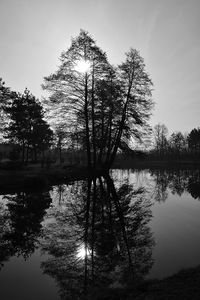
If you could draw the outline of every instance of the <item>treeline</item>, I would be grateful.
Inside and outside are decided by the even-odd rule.
[[[0,79],[0,126],[0,130],[1,136],[3,140],[15,145],[12,153],[13,159],[21,158],[22,162],[29,161],[31,155],[31,160],[37,161],[38,156],[44,155],[44,151],[50,147],[53,142],[53,132],[50,128],[49,124],[44,120],[44,113],[43,108],[41,104],[38,99],[33,96],[28,89],[21,93],[16,92],[5,86],[5,84],[1,78]]]
[[[163,124],[158,124],[154,127],[153,134],[154,144],[153,148],[149,153],[151,157],[162,159],[190,159],[188,158],[196,159],[200,159],[200,128],[196,128],[192,129],[189,133],[173,132],[169,137],[167,127]]]
[[[111,168],[119,150],[128,155],[133,152],[130,146],[136,140],[140,140],[144,137],[149,137],[151,129],[148,123],[153,105],[152,94],[152,82],[149,75],[146,71],[144,61],[137,50],[131,48],[125,55],[124,61],[119,66],[113,66],[109,63],[106,53],[99,48],[88,32],[81,30],[79,35],[73,39],[69,48],[61,54],[59,67],[54,73],[44,78],[43,88],[49,93],[49,97],[42,99],[42,104],[26,88],[23,94],[12,91],[0,79],[0,126],[3,137],[11,143],[17,144],[20,148],[22,161],[28,161],[31,156],[36,162],[38,157],[42,158],[46,150],[53,145],[59,150],[60,163],[62,159],[62,148],[71,148],[75,152],[81,151],[85,156],[85,160],[89,169],[98,167]],[[199,157],[200,147],[200,128],[194,129],[187,136],[179,132],[168,137],[168,131],[165,125],[157,124],[154,129],[154,149],[150,152],[151,156],[163,159],[168,157],[178,159],[188,156]]]

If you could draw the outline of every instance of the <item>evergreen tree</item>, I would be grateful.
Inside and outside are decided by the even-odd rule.
[[[195,128],[192,130],[191,131],[188,136],[188,142],[189,148],[193,154],[198,155],[200,154],[200,128]]]
[[[10,141],[20,145],[22,150],[22,160],[24,163],[25,157],[25,150],[26,152],[26,160],[28,161],[29,148],[33,148],[35,155],[35,159],[37,158],[36,155],[38,150],[43,151],[48,148],[51,143],[53,133],[49,126],[43,118],[43,110],[41,105],[37,99],[26,89],[23,94],[15,93],[10,104],[3,107],[4,111],[8,116],[10,121],[5,129],[5,133],[4,137]]]

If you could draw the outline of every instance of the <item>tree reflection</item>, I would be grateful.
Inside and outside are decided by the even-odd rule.
[[[83,299],[86,294],[89,298],[94,288],[99,291],[103,288],[120,287],[126,287],[130,284],[132,285],[138,280],[142,279],[152,266],[153,261],[151,255],[154,242],[148,224],[152,216],[150,207],[151,203],[144,198],[144,193],[143,189],[134,190],[130,185],[124,184],[116,190],[112,180],[108,175],[83,182],[75,189],[75,194],[69,193],[60,205],[51,208],[48,212],[49,222],[47,221],[44,227],[42,243],[43,245],[43,250],[47,251],[52,256],[49,260],[42,263],[42,267],[45,273],[52,275],[58,282],[60,286],[61,298],[66,299]]]
[[[189,192],[193,198],[198,199],[200,199],[200,174],[198,170],[154,170],[150,172],[152,173],[151,174],[154,178],[155,182],[154,195],[155,200],[159,202],[162,202],[166,200],[168,196],[167,189],[169,189],[170,190],[172,194],[176,194],[180,196],[185,192]]]
[[[1,266],[3,266],[3,261],[6,261],[10,257],[15,255],[18,256],[22,255],[25,259],[31,255],[34,251],[37,243],[38,236],[40,233],[42,227],[41,223],[43,219],[46,210],[49,206],[51,199],[48,193],[34,193],[22,192],[15,195],[8,196],[4,196],[3,200],[9,202],[5,205],[1,204],[0,213],[0,225],[1,229],[0,236],[0,258]]]
[[[155,181],[154,195],[154,199],[159,202],[164,202],[168,197],[167,189],[168,185],[168,177],[166,173],[159,170],[156,170],[151,173],[154,177]]]
[[[200,201],[200,173],[198,172],[196,172],[189,178],[188,183],[187,190],[191,195],[194,199],[199,199]]]

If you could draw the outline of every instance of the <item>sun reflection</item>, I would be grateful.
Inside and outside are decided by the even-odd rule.
[[[84,60],[79,60],[76,64],[74,69],[78,72],[83,73],[85,73],[89,71],[91,65],[89,61],[87,60],[86,60],[82,59]]]
[[[81,244],[77,250],[77,255],[76,253],[77,258],[82,259],[84,259],[86,256],[87,253],[87,256],[91,256],[91,251],[87,248],[86,248],[84,244]]]

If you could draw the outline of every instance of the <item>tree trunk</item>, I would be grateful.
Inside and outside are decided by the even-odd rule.
[[[118,132],[115,144],[114,143],[114,148],[109,160],[108,166],[110,169],[115,159],[120,143],[123,132],[125,122],[126,118],[127,108],[129,102],[132,85],[133,79],[133,75],[132,73],[131,79],[129,83],[128,91],[127,94],[126,99],[123,110],[121,120],[119,126]]]
[[[88,111],[88,80],[87,76],[88,76],[86,72],[85,77],[85,102],[84,113],[85,117],[86,133],[86,143],[87,155],[87,159],[88,169],[91,169],[91,158],[90,145],[89,132],[89,128]]]
[[[62,163],[62,148],[60,144],[59,149],[59,156],[60,166]]]
[[[25,144],[23,140],[22,145],[22,163],[24,163],[25,153]]]
[[[37,150],[35,146],[34,149],[34,161],[37,162]]]
[[[124,107],[121,120],[119,126],[117,135],[113,150],[113,151],[110,156],[108,164],[108,168],[112,168],[111,167],[115,159],[120,143],[123,132],[125,120],[126,118],[126,111],[128,102],[128,98],[127,100]]]
[[[28,164],[29,156],[29,144],[27,146],[26,157],[26,161]]]
[[[96,168],[96,143],[95,126],[95,120],[94,103],[94,60],[93,62],[92,79],[92,100],[91,98],[92,102],[92,135],[93,151],[93,167]]]

